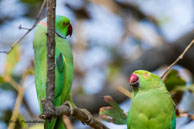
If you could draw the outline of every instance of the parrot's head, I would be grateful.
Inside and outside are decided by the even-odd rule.
[[[143,70],[138,70],[134,72],[133,72],[129,78],[129,80],[128,80],[130,84],[133,88],[133,89],[137,91],[141,90],[139,91],[147,90],[161,86],[160,83],[163,83],[160,77],[150,72]]]
[[[71,36],[73,31],[72,26],[70,23],[70,20],[68,18],[64,16],[56,15],[55,25],[56,33],[59,37],[64,38],[64,39],[69,35]],[[45,18],[39,22],[39,24],[45,26],[43,27],[47,27],[47,18]]]
[[[67,38],[65,37],[69,35],[70,36],[71,36],[73,31],[72,26],[70,23],[70,21],[67,17],[58,15],[56,15],[56,27],[55,25],[56,30],[56,34],[61,37],[63,38]]]

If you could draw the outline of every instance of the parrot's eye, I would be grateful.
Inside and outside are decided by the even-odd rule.
[[[64,22],[62,22],[62,26],[66,26],[66,23]]]
[[[145,79],[148,79],[150,75],[150,73],[144,73],[143,75]]]

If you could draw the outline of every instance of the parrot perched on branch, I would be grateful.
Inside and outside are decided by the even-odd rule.
[[[54,103],[55,107],[59,106],[65,102],[66,101],[71,101],[73,106],[73,104],[72,100],[70,96],[70,92],[72,84],[73,76],[73,60],[72,51],[70,46],[66,38],[68,35],[72,36],[72,27],[70,23],[70,20],[66,17],[57,15],[56,18],[55,23],[56,33],[55,38],[56,42],[55,55],[55,65],[56,63],[55,72],[55,88]],[[43,111],[41,103],[41,99],[46,98],[46,89],[47,67],[47,35],[46,37],[47,29],[47,20],[46,18],[39,22],[35,35],[33,44],[34,52],[35,75],[35,81],[37,94],[40,108],[40,113],[44,112]],[[46,129],[65,129],[65,128],[62,117],[58,117],[51,120],[51,122],[46,121]]]
[[[176,127],[176,121],[175,106],[170,94],[169,93],[166,88],[165,85],[159,76],[156,75],[147,71],[141,70],[136,70],[129,78],[129,82],[132,87],[134,92],[134,96],[132,100],[131,106],[128,113],[127,121],[127,125],[128,129],[175,129]]]

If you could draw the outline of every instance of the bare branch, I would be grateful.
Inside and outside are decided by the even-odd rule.
[[[22,27],[22,25],[21,25],[17,28],[20,29],[24,29],[29,31],[30,29],[31,28]]]
[[[74,128],[71,122],[70,118],[64,115],[63,116],[63,121],[65,124],[67,129],[74,129]]]
[[[91,116],[90,120],[88,117],[88,113],[89,113],[86,109],[82,109],[75,107],[72,108],[72,109],[68,106],[65,104],[60,105],[62,106],[56,107],[55,111],[55,115],[54,113],[53,116],[58,117],[62,115],[67,115],[72,114],[71,116],[75,117],[76,118],[84,123],[95,129],[107,129],[109,128],[104,125],[104,124],[93,118],[93,116]],[[47,119],[47,116],[43,115],[40,115],[40,118],[43,119]]]
[[[133,96],[132,92],[131,92],[128,90],[122,87],[118,87],[117,90],[123,94],[131,99],[133,98]]]
[[[165,71],[161,77],[163,80],[165,76],[169,71],[177,62],[181,60],[186,53],[192,46],[194,43],[194,38],[190,43],[181,54],[173,63],[169,66],[168,67]]]
[[[9,54],[17,44],[21,42],[22,39],[23,41],[23,38],[35,28],[38,23],[39,19],[45,5],[46,1],[47,0],[44,0],[39,11],[37,15],[34,23],[31,28],[24,28],[27,29],[27,32],[23,35],[10,46],[10,50],[8,51],[0,51],[0,53],[2,53]],[[20,24],[19,29],[24,29],[23,26],[22,28]]]
[[[4,77],[4,78],[6,82],[10,83],[12,87],[16,89],[17,92],[19,92],[20,88],[19,84],[17,84],[17,83],[11,76],[7,75]]]

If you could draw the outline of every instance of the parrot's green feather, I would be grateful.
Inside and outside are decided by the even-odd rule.
[[[142,70],[138,70],[133,73],[138,76],[139,80],[139,87],[133,87],[134,92],[135,92],[133,100],[132,98],[132,103],[128,113],[127,123],[128,129],[175,129],[176,123],[176,115],[174,118],[174,105],[173,101],[164,84],[160,77],[154,74],[147,71]]]
[[[73,76],[73,58],[71,49],[67,40],[62,37],[66,37],[68,30],[68,26],[69,22],[68,18],[61,16],[56,15],[56,28],[58,35],[56,33],[56,39],[55,60],[56,65],[55,72],[55,93],[54,102],[55,106],[58,106],[62,104],[66,101],[71,101],[72,103],[70,96],[70,92],[72,84]],[[46,19],[45,17],[38,25],[35,35],[33,44],[35,60],[34,59],[35,69],[35,81],[38,99],[39,100],[40,112],[40,113],[44,112],[42,110],[41,103],[41,99],[46,98],[46,85],[47,65],[47,55],[46,36],[47,28],[46,23]],[[51,122],[46,121],[46,129],[65,129],[64,122],[63,124],[62,118],[58,118],[56,119],[52,119]],[[68,22],[67,27],[61,26],[60,26],[62,22]]]
[[[176,129],[176,111],[174,111],[174,115],[172,120],[171,129]]]
[[[57,68],[59,72],[63,72],[64,64],[65,62],[63,58],[62,54],[61,52],[57,58],[56,63]]]
[[[64,127],[65,126],[63,121],[63,117],[61,117],[57,119],[55,128],[58,129],[63,129]]]

